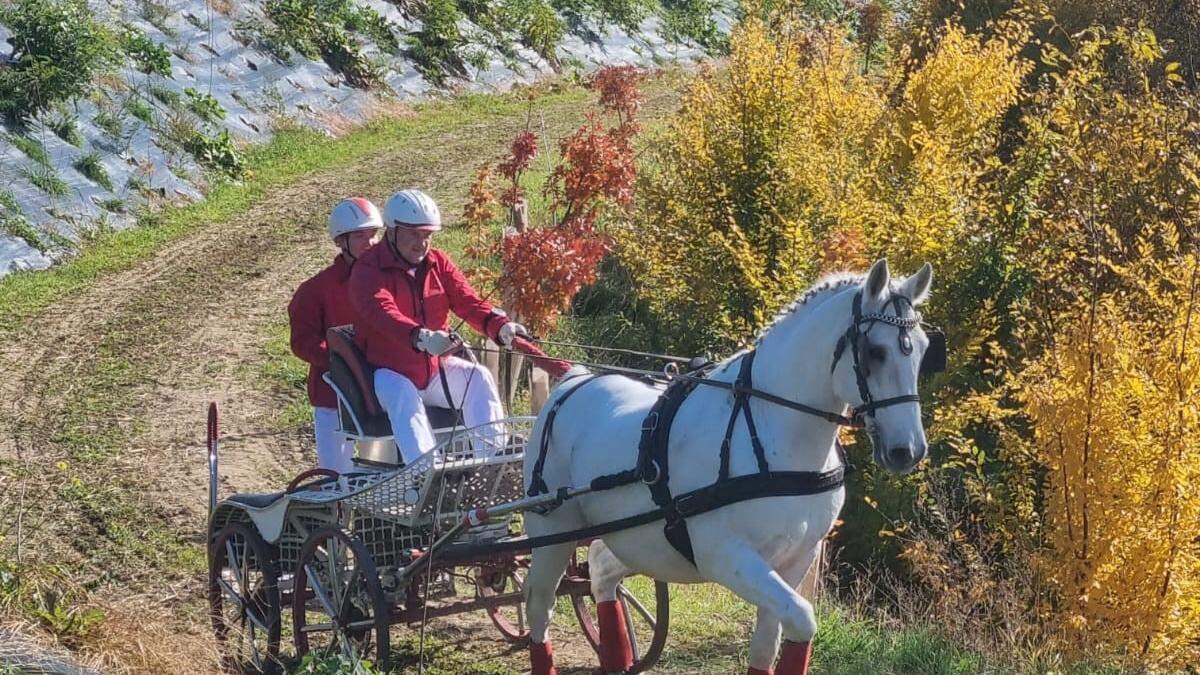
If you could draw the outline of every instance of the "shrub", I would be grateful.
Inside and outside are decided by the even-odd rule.
[[[348,31],[347,24],[380,27],[378,22],[374,21],[343,0],[314,3],[303,0],[269,0],[265,8],[266,14],[278,29],[277,37],[308,59],[323,59],[330,68],[344,77],[353,86],[368,88],[378,83],[381,77],[380,67],[363,53],[362,49]]]
[[[223,130],[215,136],[209,136],[195,129],[184,139],[182,144],[183,148],[194,156],[201,165],[209,169],[218,171],[232,178],[240,177],[245,171],[244,158],[235,146],[227,130]]]
[[[727,53],[728,48],[728,39],[720,30],[712,15],[725,4],[718,0],[662,0],[663,20],[663,38],[672,41],[692,40],[711,54],[716,55]]]
[[[83,0],[18,0],[10,5],[0,6],[0,20],[12,33],[10,41],[14,46],[9,65],[0,70],[0,111],[13,120],[20,120],[49,107],[55,102],[69,100],[82,94],[93,77],[115,63],[114,41],[108,31],[98,23]]]
[[[421,29],[407,36],[409,58],[413,60],[415,66],[427,80],[439,86],[444,85],[448,77],[466,77],[466,71],[462,51],[467,46],[467,40],[460,32],[458,26],[463,16],[454,0],[422,0],[416,7],[415,18],[421,22]]]
[[[105,168],[101,162],[98,153],[93,152],[83,155],[75,161],[73,167],[83,175],[99,185],[110,191],[114,189],[111,180]]]
[[[170,52],[166,47],[153,41],[141,31],[133,28],[126,28],[121,38],[121,48],[134,62],[139,71],[148,74],[156,74],[166,78],[171,76]]]

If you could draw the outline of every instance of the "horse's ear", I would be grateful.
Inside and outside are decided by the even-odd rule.
[[[884,298],[883,295],[888,288],[890,278],[890,274],[886,258],[881,258],[872,266],[864,283],[864,300],[876,303],[882,302]]]
[[[932,266],[927,262],[922,267],[919,271],[905,280],[901,285],[899,292],[910,299],[914,306],[922,303],[928,299],[931,286],[932,276]]]

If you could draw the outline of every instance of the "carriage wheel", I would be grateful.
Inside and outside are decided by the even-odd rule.
[[[301,548],[295,576],[292,610],[295,642],[298,658],[311,652],[321,657],[339,657],[352,668],[368,660],[382,673],[390,669],[389,627],[390,609],[381,587],[374,562],[362,542],[339,527],[325,527],[310,535]]]
[[[484,565],[479,568],[476,583],[478,597],[488,598],[511,593],[524,593],[524,575],[522,569],[514,565],[495,566],[491,565]],[[525,643],[529,638],[530,632],[525,612],[524,601],[520,600],[510,605],[487,608],[487,613],[492,622],[506,639],[517,644]]]
[[[647,671],[656,664],[665,645],[669,624],[669,587],[666,582],[654,581],[654,599],[638,597],[623,584],[618,584],[617,597],[623,607],[629,637],[634,659],[633,666],[627,671],[630,675]],[[572,605],[585,637],[594,650],[599,654],[600,639],[594,599],[589,595],[571,595]]]
[[[222,656],[223,668],[236,672],[269,675],[281,671],[279,656],[281,620],[280,597],[274,556],[271,549],[258,533],[243,524],[231,524],[220,530],[213,539],[209,555],[209,594],[210,615]]]

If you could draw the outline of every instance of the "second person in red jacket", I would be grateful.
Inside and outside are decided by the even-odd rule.
[[[329,235],[341,251],[332,264],[300,285],[288,307],[291,350],[309,365],[307,391],[314,410],[314,427],[319,466],[343,473],[351,470],[354,446],[339,432],[336,394],[321,377],[330,367],[325,333],[330,327],[354,323],[354,313],[349,301],[347,291],[352,265],[377,241],[382,225],[381,215],[375,205],[363,197],[344,199],[334,207],[328,220]]]
[[[356,340],[375,370],[374,383],[377,397],[389,416],[398,450],[405,463],[412,463],[435,446],[434,436],[422,403],[461,409],[466,426],[472,427],[501,419],[505,413],[492,376],[484,367],[461,358],[440,356],[455,346],[449,332],[448,318],[451,311],[492,340],[510,346],[514,335],[527,335],[526,329],[480,298],[445,252],[431,247],[432,234],[441,229],[440,209],[431,197],[419,190],[409,189],[394,194],[385,205],[383,214],[386,236],[355,264],[350,279],[349,295],[355,312]]]

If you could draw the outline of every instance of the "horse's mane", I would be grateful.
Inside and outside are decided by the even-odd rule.
[[[860,285],[865,278],[865,274],[846,272],[839,272],[826,275],[817,280],[812,287],[801,293],[797,298],[780,309],[770,323],[761,329],[756,336],[755,342],[757,346],[769,332],[783,321],[810,304],[819,304],[813,301],[822,299],[850,285]]]

